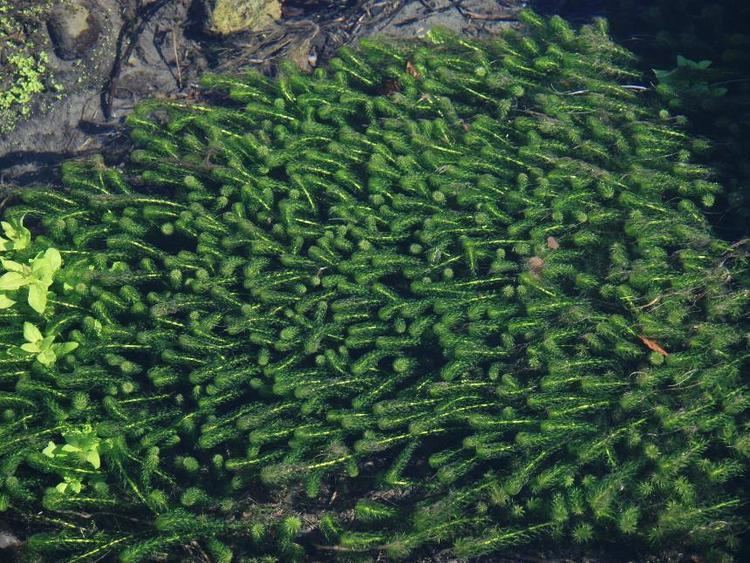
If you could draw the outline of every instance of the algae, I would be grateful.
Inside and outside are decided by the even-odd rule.
[[[53,6],[53,2],[49,0],[34,1],[30,0],[0,0],[0,134],[7,134],[14,128],[18,121],[29,117],[38,94],[53,89],[57,90],[48,67],[48,60],[44,21]]]
[[[220,35],[227,35],[241,31],[252,31],[266,26],[269,22],[281,18],[281,3],[277,0],[216,0],[210,17],[209,26],[211,31]]]

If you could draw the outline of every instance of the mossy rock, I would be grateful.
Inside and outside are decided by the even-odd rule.
[[[49,31],[57,56],[63,60],[73,60],[81,58],[96,42],[101,32],[101,26],[94,12],[95,6],[84,1],[79,1],[57,6],[52,10],[48,22]]]
[[[11,352],[1,361],[0,500],[8,520],[31,523],[33,533],[23,547],[28,557],[85,560],[110,555],[124,562],[192,558],[199,548],[213,560],[415,559],[441,548],[458,557],[505,556],[539,541],[563,551],[602,549],[636,559],[677,548],[728,559],[748,526],[746,470],[750,453],[748,246],[718,239],[704,216],[721,189],[700,159],[708,147],[639,87],[631,53],[610,41],[602,20],[574,32],[563,20],[521,12],[528,34],[509,31],[484,43],[435,29],[417,44],[364,39],[359,50],[342,48],[328,66],[306,75],[287,62],[273,81],[258,73],[204,77],[204,101],[159,100],[142,105],[129,119],[137,149],[125,169],[108,168],[100,161],[65,164],[65,191],[44,187],[24,191],[6,211],[0,342]]]
[[[52,8],[52,3],[48,0],[41,1],[19,0],[0,0],[0,136],[9,133],[15,126],[19,119],[27,118],[30,114],[34,103],[39,95],[52,85],[49,77],[45,38],[45,20]]]
[[[208,16],[206,26],[208,32],[223,36],[242,31],[255,31],[263,28],[281,17],[281,3],[277,0],[206,0],[205,3]]]

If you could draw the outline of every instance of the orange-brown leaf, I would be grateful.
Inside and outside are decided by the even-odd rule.
[[[655,340],[639,335],[639,337],[643,344],[651,350],[663,356],[667,356],[668,352],[658,344]]]

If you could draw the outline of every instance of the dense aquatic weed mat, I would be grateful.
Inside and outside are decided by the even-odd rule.
[[[750,79],[747,72],[750,67],[750,4],[739,0],[661,0],[654,2],[642,2],[638,0],[594,0],[590,2],[553,1],[533,2],[534,9],[545,10],[573,20],[596,13],[604,14],[610,20],[612,36],[639,56],[638,65],[663,99],[665,107],[685,115],[689,121],[688,132],[711,139],[714,149],[703,157],[714,169],[725,190],[709,217],[717,232],[727,238],[747,238],[750,221],[750,192],[747,188],[750,177]]]
[[[483,43],[435,29],[411,46],[370,39],[307,76],[288,63],[275,81],[253,72],[240,77],[205,76],[206,102],[157,101],[143,105],[129,119],[137,149],[125,171],[77,161],[65,165],[66,192],[43,188],[24,191],[5,214],[0,301],[3,345],[10,351],[1,364],[0,501],[8,517],[31,528],[22,550],[30,558],[83,561],[108,556],[126,561],[207,557],[215,561],[414,557],[428,549],[447,548],[458,557],[503,553],[537,540],[646,553],[681,545],[728,558],[746,524],[744,475],[749,455],[747,244],[724,242],[713,235],[703,216],[720,190],[710,170],[692,162],[707,144],[680,131],[678,121],[645,98],[629,52],[610,42],[602,20],[575,32],[560,18],[545,20],[524,11],[528,36],[511,31]]]

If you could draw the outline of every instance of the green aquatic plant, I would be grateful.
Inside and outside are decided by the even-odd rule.
[[[713,150],[702,158],[711,163],[725,189],[710,219],[722,237],[747,238],[750,221],[750,151],[750,74],[750,36],[746,22],[750,20],[750,4],[742,0],[658,0],[645,5],[634,0],[606,0],[605,5],[612,23],[612,33],[638,53],[642,69],[670,69],[666,84],[661,81],[658,70],[654,84],[663,101],[682,113],[689,122],[688,133],[712,139]]]
[[[11,222],[0,222],[0,225],[6,238],[0,236],[0,252],[15,250],[23,250],[30,244],[31,238],[31,233],[28,228],[23,226],[23,216],[19,220]]]
[[[59,251],[54,248],[47,248],[43,253],[41,252],[26,264],[6,259],[0,259],[2,266],[6,271],[0,278],[0,292],[14,292],[23,288],[28,288],[28,296],[27,300],[30,307],[40,314],[44,312],[47,304],[47,291],[52,284],[56,273],[62,265],[62,259]],[[3,294],[3,305],[6,308],[16,303]]]
[[[79,461],[89,464],[95,469],[99,469],[101,465],[101,460],[99,450],[102,442],[96,435],[93,429],[90,425],[85,425],[83,429],[79,431],[71,431],[64,435],[66,444],[59,446],[52,441],[49,442],[47,446],[43,451],[44,455],[50,458],[65,458],[74,457],[79,459]]]
[[[128,120],[137,149],[126,169],[108,168],[100,161],[65,164],[65,192],[46,187],[24,190],[6,213],[9,221],[25,216],[35,235],[17,261],[58,249],[66,263],[51,277],[40,332],[79,345],[49,366],[14,355],[1,360],[0,501],[10,522],[22,522],[34,532],[22,547],[28,556],[54,561],[190,559],[198,548],[212,560],[405,559],[444,547],[460,558],[502,553],[540,541],[654,553],[677,545],[724,557],[735,551],[748,522],[746,508],[750,429],[747,242],[725,242],[714,234],[704,216],[721,190],[710,169],[695,162],[707,143],[684,133],[639,84],[630,53],[609,40],[603,20],[575,31],[562,20],[521,13],[528,32],[510,31],[483,42],[435,29],[416,44],[365,39],[358,50],[343,47],[329,65],[308,76],[286,63],[275,81],[253,72],[239,77],[207,75],[203,102],[163,100],[142,105]],[[2,345],[17,348],[28,314],[16,307],[3,310]]]
[[[79,344],[76,342],[54,343],[55,335],[43,336],[40,330],[34,325],[28,322],[24,322],[24,337],[27,342],[21,345],[21,349],[26,352],[34,354],[37,361],[48,368],[52,366],[58,358],[64,356],[77,348]]]
[[[657,90],[663,96],[668,99],[671,108],[679,108],[687,103],[700,107],[709,106],[719,102],[715,99],[725,96],[729,90],[725,87],[715,85],[710,80],[710,68],[713,62],[709,60],[694,61],[678,55],[677,60],[677,66],[669,70],[662,70],[654,69],[653,71],[659,83]]]

